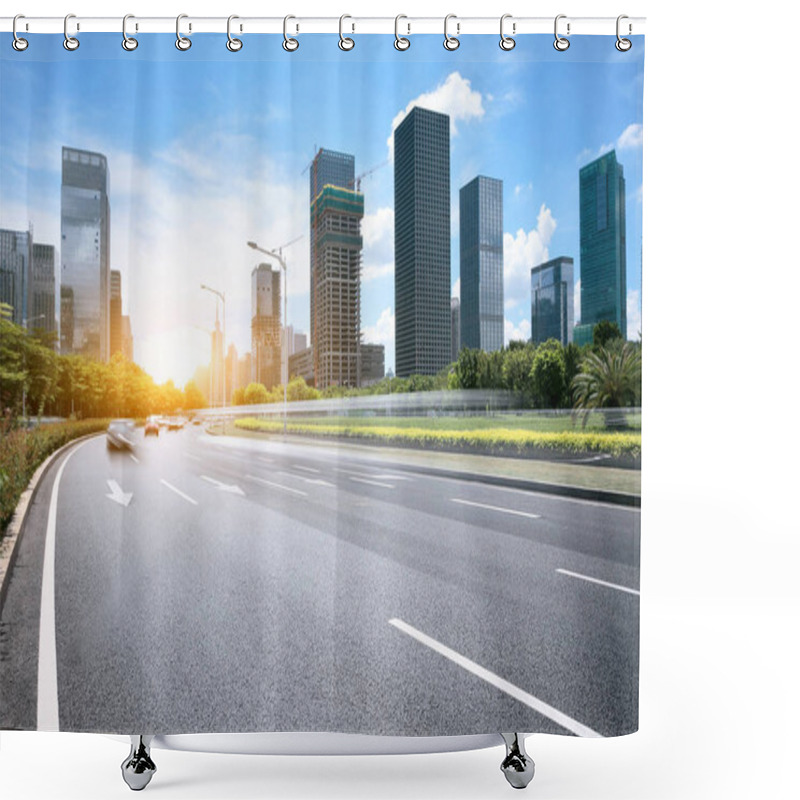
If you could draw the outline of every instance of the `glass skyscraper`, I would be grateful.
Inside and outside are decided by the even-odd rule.
[[[396,129],[394,135],[395,265],[395,311],[396,373],[399,378],[414,374],[434,375],[450,363],[451,337],[450,292],[450,167],[449,115],[418,107],[414,107]]]
[[[460,189],[460,275],[461,297],[461,346],[491,352],[502,348],[504,335],[503,240],[503,180],[482,176],[478,176]]]
[[[626,274],[625,185],[622,165],[617,162],[615,151],[613,150],[580,169],[580,238],[581,324],[575,332],[576,344],[591,342],[591,330],[596,323],[605,320],[618,323],[623,338],[627,338],[626,299]]]
[[[330,185],[353,190],[355,182],[354,155],[320,148],[309,166],[309,202],[310,208],[325,185]],[[310,339],[313,346],[315,326],[315,314],[314,273],[316,237],[313,212],[310,216]]]
[[[27,231],[0,230],[0,301],[12,307],[11,320],[18,325],[22,325],[29,316],[28,305],[29,282],[32,252],[32,240],[31,233]]]
[[[108,196],[109,178],[106,158],[103,154],[62,147],[61,223],[61,281],[62,297],[69,308],[62,308],[62,316],[69,316],[70,324],[62,327],[62,353],[78,353],[102,360],[108,360],[110,347],[110,301],[109,282],[110,209]]]
[[[572,257],[561,256],[531,269],[531,340],[533,344],[539,344],[551,338],[559,340],[564,346],[573,341],[574,275],[574,266]]]

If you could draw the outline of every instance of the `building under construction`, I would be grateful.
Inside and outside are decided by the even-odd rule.
[[[251,276],[251,301],[252,305],[251,326],[251,381],[262,384],[269,390],[281,382],[281,327],[280,306],[281,300],[280,273],[265,262],[253,269]]]
[[[360,292],[362,241],[360,223],[364,213],[364,195],[351,189],[328,184],[322,187],[311,203],[312,261],[311,273],[313,282],[311,287],[313,315],[312,334],[315,384],[320,390],[330,386],[343,386],[356,387],[360,385]]]

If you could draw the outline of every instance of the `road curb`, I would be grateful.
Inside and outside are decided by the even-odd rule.
[[[21,495],[11,520],[0,542],[0,615],[3,608],[8,587],[22,535],[23,528],[32,499],[42,479],[52,463],[69,448],[82,441],[101,434],[102,431],[83,435],[71,440],[49,455],[39,466]]]

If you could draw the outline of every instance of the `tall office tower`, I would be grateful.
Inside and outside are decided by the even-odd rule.
[[[502,348],[504,340],[503,234],[503,184],[501,180],[484,176],[478,176],[460,189],[460,234],[461,346],[492,352]]]
[[[293,354],[305,349],[308,345],[308,341],[307,336],[305,333],[294,332],[293,335],[292,354]]]
[[[455,362],[458,358],[460,350],[461,332],[460,315],[460,298],[453,297],[451,300],[451,343],[450,358],[451,362]]]
[[[28,300],[32,237],[30,232],[2,229],[0,233],[0,302],[5,303],[12,307],[11,318],[15,324],[22,325],[29,319]]]
[[[627,299],[626,280],[625,184],[622,165],[617,162],[615,151],[613,150],[580,169],[580,294],[581,320],[575,331],[575,344],[591,343],[594,324],[604,320],[617,323],[624,339],[627,335],[626,303]]]
[[[211,335],[211,361],[210,365],[211,385],[211,394],[210,399],[212,407],[219,407],[224,405],[225,389],[225,368],[223,346],[223,332],[220,326],[218,308],[217,311],[214,330]]]
[[[110,355],[123,351],[122,342],[122,309],[121,286],[121,273],[117,270],[110,270],[110,277],[109,327]]]
[[[72,334],[68,342],[62,341],[62,350],[85,355],[102,360],[108,360],[110,348],[109,313],[110,309],[109,270],[110,231],[109,178],[106,156],[97,153],[62,147],[61,223],[61,285],[71,290],[73,323]]]
[[[281,383],[281,327],[280,306],[281,302],[280,271],[272,269],[270,264],[262,263],[252,270],[251,277],[251,373],[251,382],[262,383],[268,390]]]
[[[121,315],[121,349],[123,354],[127,360],[132,362],[134,358],[134,345],[130,317],[129,315]]]
[[[362,239],[360,232],[360,223],[364,213],[364,197],[360,192],[327,184],[323,187],[311,205],[312,228],[315,232],[314,261],[312,270],[316,320],[312,336],[315,384],[318,389],[334,386],[360,386],[360,290]]]
[[[415,106],[394,131],[395,259],[395,311],[396,373],[399,378],[414,374],[433,375],[449,364],[451,344],[450,303],[450,156],[448,115]]]
[[[233,394],[239,386],[239,374],[238,367],[239,361],[237,349],[233,343],[229,343],[225,359],[225,387],[226,401],[229,405],[232,401]]]
[[[53,337],[52,346],[58,348],[59,336],[59,323],[60,309],[56,304],[56,299],[59,295],[59,288],[57,284],[55,249],[54,245],[32,243],[32,251],[28,307],[30,319],[36,321],[30,323],[29,327],[43,330]]]
[[[363,386],[368,386],[376,383],[382,380],[385,374],[385,346],[382,344],[372,344],[362,343],[361,348],[361,361],[360,384]]]
[[[237,372],[237,386],[245,389],[252,380],[252,360],[250,352],[246,352],[238,359]]]
[[[309,169],[309,205],[313,205],[314,201],[325,185],[330,185],[348,189],[353,188],[355,181],[354,156],[349,154],[320,148],[311,163]],[[310,217],[310,340],[314,341],[315,320],[314,267],[316,261],[315,252],[316,235],[314,225],[313,212]]]
[[[564,346],[573,341],[574,277],[573,258],[562,256],[531,268],[531,340],[533,344],[539,344],[551,338],[559,340]]]

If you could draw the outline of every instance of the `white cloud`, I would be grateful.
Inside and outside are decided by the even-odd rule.
[[[521,227],[515,235],[505,232],[504,237],[504,296],[506,309],[512,308],[521,303],[529,306],[530,298],[530,268],[549,260],[548,246],[557,226],[557,222],[546,205],[542,204],[539,211],[536,228],[526,232]]]
[[[523,192],[532,192],[533,188],[532,182],[528,182],[527,184],[517,184],[514,189],[514,193],[515,197],[519,197]]]
[[[361,225],[361,231],[364,240],[362,282],[369,282],[394,274],[394,210],[390,207],[382,207],[373,212],[364,216]]]
[[[364,343],[371,343],[384,344],[387,349],[394,344],[395,332],[395,317],[392,307],[387,307],[381,313],[375,324],[371,326],[366,326],[362,331]]]
[[[460,298],[460,277],[456,279],[456,280],[452,287],[451,292],[451,298]]]
[[[626,149],[635,149],[641,147],[643,142],[643,129],[641,124],[629,124],[618,138],[616,143],[617,149],[623,150]]]
[[[529,320],[523,318],[516,327],[513,322],[506,318],[504,322],[504,341],[506,346],[512,340],[521,340],[526,341],[530,339],[531,333],[531,325]]]
[[[627,291],[626,315],[627,313],[627,339],[634,341],[638,341],[642,328],[640,291],[632,289]]]
[[[418,106],[435,111],[448,114],[450,118],[450,130],[451,136],[457,135],[457,121],[465,121],[483,117],[485,112],[481,93],[472,89],[470,81],[462,77],[459,72],[452,72],[444,81],[432,91],[424,93],[409,102],[404,110],[397,113],[392,122],[390,135],[387,140],[389,151],[389,159],[393,158],[393,143],[394,131],[414,106]]]
[[[362,270],[362,283],[367,283],[394,274],[394,263],[392,262],[378,265],[371,264],[365,265]]]
[[[390,207],[383,207],[370,214],[366,214],[363,218],[361,224],[361,231],[364,241],[365,248],[369,248],[378,243],[393,232],[394,228],[394,210]]]

